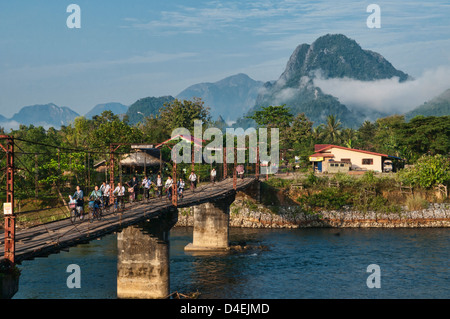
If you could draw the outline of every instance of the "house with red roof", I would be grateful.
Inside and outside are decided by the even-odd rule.
[[[401,158],[385,154],[350,148],[329,144],[315,144],[315,153],[309,157],[315,171],[320,172],[328,172],[332,173],[341,172],[347,172],[351,170],[362,171],[366,171],[371,170],[377,172],[382,172],[394,170],[397,168],[399,162],[403,161]]]

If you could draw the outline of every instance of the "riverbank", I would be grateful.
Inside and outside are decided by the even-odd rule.
[[[230,227],[253,228],[321,228],[325,227],[344,228],[417,228],[440,227],[450,227],[450,204],[446,203],[431,203],[426,209],[410,211],[404,210],[395,213],[363,212],[354,211],[350,208],[344,210],[334,211],[322,211],[312,214],[301,211],[300,207],[295,205],[287,206],[281,206],[271,209],[261,204],[257,203],[249,197],[239,192],[235,201],[230,207]],[[179,209],[178,223],[174,227],[192,227],[194,223],[193,212],[193,208]]]

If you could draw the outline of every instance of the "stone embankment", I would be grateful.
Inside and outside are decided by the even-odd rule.
[[[313,215],[301,211],[298,206],[291,206],[277,207],[275,212],[262,205],[253,203],[245,199],[237,199],[230,207],[230,227],[257,228],[296,228],[319,227],[330,227],[345,228],[349,227],[358,228],[374,228],[378,227],[391,228],[447,227],[450,227],[450,204],[446,203],[440,204],[430,204],[427,209],[416,211],[403,211],[399,213],[361,212],[353,211],[349,209],[341,211],[323,211]],[[188,208],[180,211],[177,226],[193,226],[193,208]]]

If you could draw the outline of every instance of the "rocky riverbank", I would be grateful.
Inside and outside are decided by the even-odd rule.
[[[429,205],[427,209],[416,211],[403,211],[399,213],[361,212],[353,211],[349,209],[341,211],[324,211],[313,214],[308,214],[300,210],[298,206],[285,206],[277,207],[275,211],[253,201],[245,195],[236,196],[235,202],[230,207],[230,227],[257,228],[296,228],[319,227],[328,227],[345,228],[349,227],[372,228],[380,227],[389,228],[445,227],[450,227],[450,204],[446,203],[439,204],[435,203]],[[179,209],[178,223],[175,226],[193,226],[193,208]]]

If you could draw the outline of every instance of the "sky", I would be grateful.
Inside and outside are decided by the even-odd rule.
[[[416,98],[417,102],[433,95],[437,89],[450,88],[450,78],[446,75],[450,69],[450,1],[318,1],[274,0],[242,1],[132,0],[128,1],[108,0],[85,1],[79,0],[30,0],[12,1],[0,0],[0,114],[8,118],[27,105],[54,103],[60,106],[67,106],[82,115],[99,103],[118,102],[128,105],[143,97],[152,96],[176,95],[189,86],[202,82],[214,82],[238,73],[245,73],[255,80],[266,81],[278,79],[285,67],[290,55],[299,44],[312,42],[320,36],[330,33],[342,33],[358,42],[362,48],[378,52],[399,69],[421,82],[428,78],[426,93]],[[366,11],[368,5],[373,3],[380,7],[381,28],[368,28],[366,21],[371,13]],[[73,12],[66,12],[71,3],[80,7],[80,28],[69,28],[66,21]],[[348,85],[359,85],[348,81],[344,83],[321,83],[328,93],[350,92]],[[357,96],[342,93],[341,99],[359,100]],[[366,94],[383,92],[383,87],[376,86],[377,91],[367,88]],[[408,92],[418,90],[412,86]],[[382,83],[385,89],[390,83]]]

